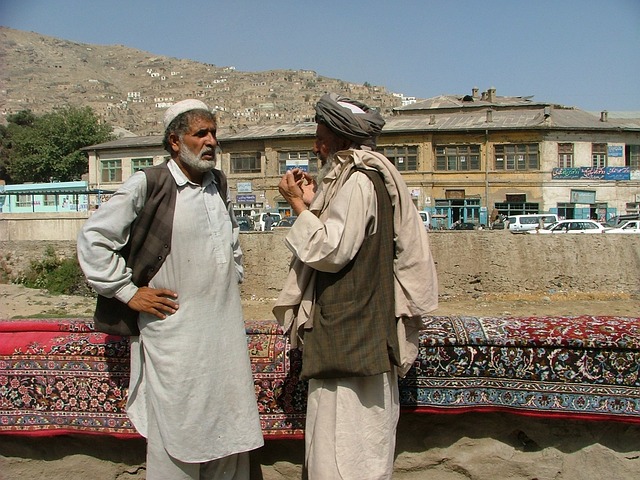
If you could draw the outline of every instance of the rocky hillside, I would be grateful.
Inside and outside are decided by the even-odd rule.
[[[334,91],[365,101],[388,115],[393,107],[401,106],[401,96],[389,92],[383,87],[349,83],[324,76],[309,70],[278,70],[259,72],[241,72],[230,66],[220,66],[161,56],[119,45],[104,46],[78,43],[29,32],[0,27],[0,122],[9,114],[25,109],[41,114],[66,105],[89,106],[109,123],[140,135],[161,133],[161,112],[168,104],[187,98],[197,97],[222,111],[220,124],[231,126],[307,121],[312,118],[314,102],[325,92]]]

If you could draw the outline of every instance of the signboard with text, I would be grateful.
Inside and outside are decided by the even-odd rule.
[[[243,195],[238,194],[237,196],[236,194],[236,203],[247,203],[251,204],[256,203],[256,195],[251,195],[241,194]]]
[[[553,168],[552,173],[552,179],[556,180],[579,179],[620,180],[630,180],[631,176],[631,172],[630,167],[571,167],[569,168]]]

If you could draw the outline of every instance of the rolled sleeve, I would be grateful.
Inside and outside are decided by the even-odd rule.
[[[137,288],[132,282],[131,278],[132,274],[120,252],[129,239],[131,225],[144,205],[146,190],[146,177],[142,171],[135,174],[106,202],[101,205],[87,220],[79,233],[77,240],[77,250],[78,260],[90,286],[99,294],[108,297],[115,297],[119,300],[127,303],[136,292]]]

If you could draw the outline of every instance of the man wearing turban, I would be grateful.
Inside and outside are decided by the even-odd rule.
[[[334,94],[326,94],[316,105],[317,130],[314,151],[323,165],[317,180],[297,169],[286,172],[278,187],[298,218],[284,240],[294,255],[288,277],[273,309],[274,315],[290,335],[292,346],[303,350],[302,378],[310,380],[305,433],[305,471],[310,480],[339,479],[388,479],[392,477],[397,422],[399,415],[398,376],[404,376],[417,356],[417,335],[421,325],[421,317],[437,307],[437,279],[426,232],[405,183],[393,163],[373,149],[385,123],[379,113],[360,102]]]

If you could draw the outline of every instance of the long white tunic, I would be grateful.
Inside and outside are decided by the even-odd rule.
[[[233,228],[230,215],[217,191],[212,175],[207,173],[202,186],[190,183],[174,162],[170,162],[169,167],[178,187],[174,218],[171,252],[149,285],[154,288],[168,288],[178,293],[179,310],[163,320],[145,313],[139,315],[140,337],[132,337],[131,354],[131,377],[127,413],[140,434],[147,436],[147,413],[149,403],[156,415],[164,447],[171,456],[184,462],[203,462],[258,448],[263,444],[248,353],[238,284],[243,274],[237,228]],[[116,252],[128,239],[128,227],[143,206],[146,189],[144,173],[137,173],[87,221],[78,239],[79,258],[89,281],[98,293],[128,301],[137,289],[130,281],[130,272]]]

